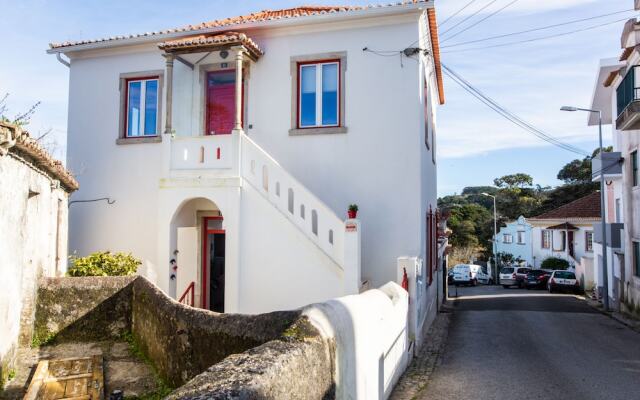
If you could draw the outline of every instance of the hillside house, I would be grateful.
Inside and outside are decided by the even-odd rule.
[[[439,287],[435,282],[438,248],[436,229],[436,109],[444,100],[434,2],[416,0],[384,6],[304,7],[262,12],[145,34],[52,44],[49,51],[70,69],[67,166],[78,173],[81,189],[75,196],[84,199],[108,197],[118,200],[113,205],[77,208],[70,213],[70,251],[83,255],[100,250],[131,252],[144,261],[140,272],[177,300],[219,312],[257,313],[299,307],[398,280],[398,257],[415,260],[417,289],[422,296],[424,316],[433,310]],[[346,218],[346,209],[351,202],[360,205],[357,219]],[[380,57],[378,50],[398,49],[394,57]]]

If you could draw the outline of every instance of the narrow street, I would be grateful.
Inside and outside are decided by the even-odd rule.
[[[454,310],[444,352],[429,382],[418,398],[427,400],[446,399],[580,399],[627,399],[638,398],[640,391],[640,334],[592,309],[581,300],[569,295],[550,295],[546,292],[503,288],[498,286],[479,286],[474,288],[458,287],[458,298],[454,301]],[[452,286],[450,296],[455,296],[456,288]]]

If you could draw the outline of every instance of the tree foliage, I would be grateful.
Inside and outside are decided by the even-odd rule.
[[[565,270],[569,268],[569,263],[567,260],[556,257],[549,257],[542,261],[541,266],[542,269],[555,270]]]
[[[67,274],[74,277],[83,276],[120,276],[136,274],[137,268],[141,265],[141,261],[135,258],[131,254],[117,253],[113,253],[107,252],[97,252],[85,257],[78,257],[70,256],[72,266],[68,269]]]

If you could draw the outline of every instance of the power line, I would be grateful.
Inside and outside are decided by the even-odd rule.
[[[444,31],[441,35],[445,35],[448,32],[454,29],[463,23],[472,18],[493,4],[498,0],[491,0],[489,3],[482,7],[459,22],[450,28]]]
[[[450,20],[456,16],[471,5],[478,0],[471,0],[471,1],[454,13],[448,17],[443,21],[440,23],[440,27],[441,27],[447,23]]]
[[[559,37],[566,36],[572,34],[586,31],[595,29],[628,20],[627,18],[617,20],[597,25],[587,27],[571,31],[564,32],[531,39],[510,42],[486,46],[469,48],[468,49],[454,50],[443,51],[443,53],[456,53],[472,51],[493,48],[510,46],[518,44],[527,43],[543,40]]]
[[[568,151],[584,156],[589,156],[589,154],[578,148],[568,144],[564,143],[557,139],[549,135],[525,121],[499,104],[476,88],[448,67],[443,64],[444,71],[449,77],[466,91],[484,104],[509,121],[548,143]]]
[[[604,14],[591,17],[568,21],[561,23],[550,25],[540,27],[521,31],[488,37],[480,39],[457,43],[445,46],[442,46],[443,49],[481,42],[518,35],[559,27],[601,18],[614,15],[635,11],[634,9],[629,9],[627,10]]]
[[[459,35],[480,24],[488,19],[492,17],[519,1],[520,0],[512,0],[512,1],[485,17],[481,19],[475,23],[459,31],[448,37],[443,39],[443,43]]]

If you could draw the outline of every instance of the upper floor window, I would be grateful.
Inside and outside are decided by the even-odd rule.
[[[503,234],[503,243],[509,244],[513,242],[513,236],[510,234]]]
[[[340,100],[341,96],[340,89],[341,85],[340,80],[341,60],[329,60],[325,61],[303,62],[298,63],[298,128],[336,127],[340,125]]]
[[[585,234],[585,250],[588,252],[592,252],[593,250],[593,231],[587,231]]]
[[[158,135],[159,123],[158,113],[159,95],[159,77],[154,77],[132,78],[126,79],[126,93],[125,97],[126,101],[125,108],[126,113],[125,124],[125,138],[135,137],[154,136]]]
[[[634,241],[633,244],[633,269],[634,275],[640,277],[640,243]]]
[[[517,243],[520,244],[525,244],[525,232],[523,231],[518,231],[517,234]]]
[[[552,234],[553,233],[549,230],[543,230],[542,233],[542,237],[541,246],[543,249],[547,249],[551,248]]]
[[[638,160],[637,151],[633,151],[631,154],[631,159],[632,179],[632,186],[638,186]]]

